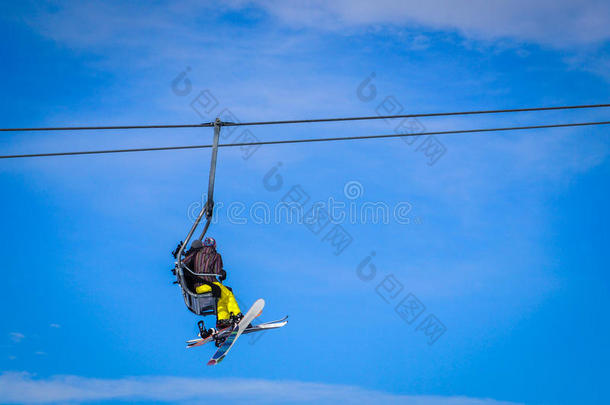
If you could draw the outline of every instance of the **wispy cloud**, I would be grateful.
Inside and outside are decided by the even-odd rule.
[[[470,38],[488,40],[511,38],[521,41],[528,41],[561,47],[587,44],[604,41],[610,39],[610,4],[604,1],[586,0],[577,2],[565,0],[555,1],[546,0],[533,2],[524,0],[496,1],[475,0],[459,4],[450,0],[444,0],[424,3],[412,0],[403,1],[383,0],[372,2],[365,0],[344,0],[329,2],[318,0],[306,2],[290,2],[275,0],[264,0],[242,1],[232,1],[235,6],[256,4],[282,21],[287,23],[327,29],[342,30],[346,28],[377,24],[421,26],[433,29],[448,30],[455,30]]]
[[[27,373],[12,373],[0,374],[0,393],[3,403],[52,403],[72,401],[77,402],[117,400],[172,402],[190,402],[201,399],[203,395],[212,397],[219,401],[224,399],[236,403],[314,403],[321,404],[341,402],[351,404],[372,402],[388,404],[432,405],[517,405],[514,403],[482,398],[399,395],[364,389],[355,386],[322,384],[316,383],[292,381],[276,381],[257,379],[212,379],[169,377],[138,377],[118,379],[100,379],[75,376],[56,376],[40,380]]]
[[[73,45],[81,46],[106,44],[114,38],[120,38],[119,44],[128,45],[133,41],[133,32],[156,33],[166,31],[194,40],[204,46],[210,44],[208,35],[193,36],[187,29],[193,27],[200,15],[217,16],[231,10],[238,10],[248,14],[254,21],[261,20],[263,12],[285,25],[335,31],[366,31],[373,27],[405,27],[444,31],[455,31],[470,39],[490,41],[505,39],[543,44],[561,48],[601,43],[610,39],[610,2],[595,0],[584,0],[577,2],[568,0],[550,1],[503,0],[491,2],[482,0],[476,0],[460,4],[450,0],[423,3],[412,0],[399,1],[383,0],[372,2],[365,0],[342,0],[331,2],[316,0],[305,2],[270,0],[232,0],[219,5],[203,1],[184,0],[167,4],[161,3],[140,10],[121,2],[85,3],[74,2],[51,8],[40,7],[40,18],[34,22],[47,34],[62,42],[68,41]],[[54,24],[59,20],[67,20],[75,18],[87,24]],[[143,12],[146,18],[134,20],[130,15]],[[84,31],[83,26],[97,28]]]
[[[11,332],[9,335],[11,340],[16,343],[18,343],[22,341],[25,337],[25,335],[21,333],[17,332]]]

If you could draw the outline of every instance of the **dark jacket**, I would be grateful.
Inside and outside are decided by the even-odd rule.
[[[198,249],[192,250],[188,252],[184,260],[184,264],[195,273],[200,274],[215,274],[221,276],[222,281],[226,275],[223,269],[223,264],[221,255],[217,252],[215,248],[210,246],[205,246]],[[203,284],[217,282],[217,278],[214,276],[205,276],[195,280],[194,287],[196,287]]]

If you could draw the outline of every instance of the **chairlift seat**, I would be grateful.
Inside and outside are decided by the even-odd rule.
[[[185,303],[189,310],[197,315],[205,316],[208,315],[214,315],[216,312],[216,299],[211,292],[202,294],[193,294],[183,289],[183,295]]]
[[[185,239],[174,256],[177,260],[175,270],[177,282],[181,287],[185,303],[189,310],[197,315],[203,316],[216,314],[216,309],[217,299],[212,292],[198,294],[194,291],[193,286],[192,279],[202,279],[202,275],[196,274],[182,263],[182,257],[184,253],[184,249],[188,244],[193,234],[205,214],[206,222],[200,237],[198,241],[202,241],[212,220],[214,203],[213,196],[217,156],[219,142],[221,122],[218,117],[214,124],[214,134],[208,186],[208,198],[206,203],[201,210]],[[185,278],[185,272],[189,274]]]
[[[185,271],[192,276],[199,276],[183,265],[176,270],[177,280],[182,290],[184,301],[188,309],[195,314],[200,316],[215,315],[216,311],[217,297],[214,296],[213,292],[208,292],[200,294],[192,291],[185,276]]]

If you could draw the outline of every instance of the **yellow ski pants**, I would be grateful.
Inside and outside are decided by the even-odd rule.
[[[237,314],[241,313],[240,309],[232,292],[225,286],[218,282],[214,282],[213,284],[219,287],[221,291],[221,295],[217,302],[217,320],[224,320],[229,318],[231,314],[237,315]],[[210,292],[213,290],[209,285],[202,285],[197,287],[196,288],[196,293],[200,294]]]

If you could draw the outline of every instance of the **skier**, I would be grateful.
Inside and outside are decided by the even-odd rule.
[[[191,248],[185,255],[184,264],[198,274],[214,274],[218,276],[201,276],[196,279],[193,285],[196,293],[200,294],[211,292],[217,298],[217,320],[216,327],[219,331],[239,322],[244,317],[230,288],[229,288],[220,283],[226,279],[226,272],[223,268],[222,256],[216,250],[216,241],[210,237],[206,237],[203,242],[196,240],[191,244]],[[215,332],[210,328],[209,330],[202,330],[202,339]]]

